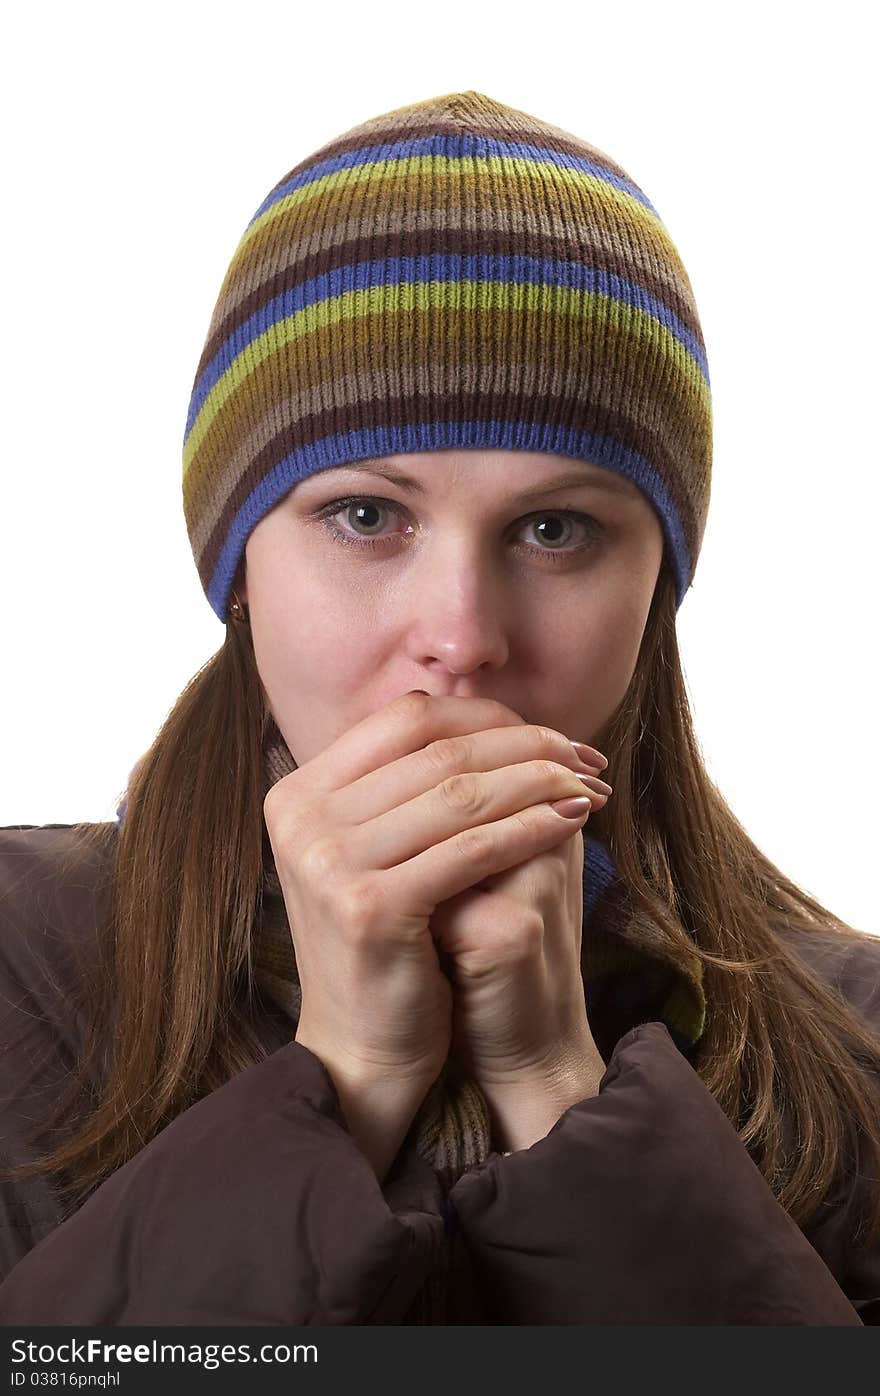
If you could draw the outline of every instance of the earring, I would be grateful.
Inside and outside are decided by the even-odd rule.
[[[246,610],[244,609],[235,592],[233,591],[229,607],[230,615],[237,621],[246,623],[248,618]]]

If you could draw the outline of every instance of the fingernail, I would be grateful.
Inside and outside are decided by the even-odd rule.
[[[608,798],[613,792],[613,788],[608,784],[592,774],[584,774],[571,772],[591,790]]]
[[[602,770],[607,768],[608,762],[605,756],[593,747],[581,742],[571,740],[571,744],[582,763],[589,766]]]
[[[573,798],[566,798],[559,801],[551,802],[551,807],[563,817],[572,819],[582,818],[588,814],[591,808],[591,801],[586,797],[577,797]]]

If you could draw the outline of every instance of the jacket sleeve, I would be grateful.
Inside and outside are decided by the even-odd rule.
[[[11,1180],[7,1170],[34,1157],[29,1139],[36,1122],[46,1117],[69,1077],[80,1043],[77,1021],[67,1002],[64,949],[75,939],[87,948],[94,911],[87,872],[61,885],[56,871],[68,837],[51,829],[3,832],[0,838],[0,1241],[0,1323],[80,1325],[169,1324],[361,1325],[398,1323],[426,1277],[443,1235],[442,1196],[435,1173],[418,1159],[380,1183],[346,1127],[333,1081],[321,1060],[302,1045],[274,1033],[264,1059],[186,1109],[66,1218],[47,1177]]]
[[[433,1243],[443,1230],[438,1203],[424,1197],[410,1202],[406,1211],[393,1212],[371,1168],[345,1128],[333,1083],[320,1060],[302,1045],[292,1041],[186,1110],[18,1261],[0,1284],[0,1321],[4,1324],[120,1325],[153,1324],[356,1325],[398,1322],[428,1273]],[[20,1249],[22,1218],[14,1213],[14,1198],[1,1214],[5,1262]]]
[[[660,1022],[636,1026],[618,1041],[596,1096],[569,1108],[546,1137],[527,1149],[503,1157],[496,1153],[460,1178],[449,1195],[483,1292],[492,1298],[492,1322],[505,1324],[806,1325],[862,1326],[858,1311],[799,1227],[781,1207],[722,1110]]]

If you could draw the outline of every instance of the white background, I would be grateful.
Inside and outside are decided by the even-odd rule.
[[[4,565],[1,825],[111,819],[131,766],[151,741],[186,682],[222,643],[223,630],[202,592],[187,538],[180,491],[182,439],[192,382],[219,287],[239,237],[271,186],[320,145],[367,118],[428,97],[473,88],[579,135],[622,165],[655,205],[681,254],[695,290],[707,349],[716,422],[712,501],[695,583],[678,616],[685,672],[708,768],[753,838],[780,867],[851,924],[880,933],[877,709],[878,491],[877,94],[870,5],[848,2],[824,8],[784,4],[590,3],[517,9],[508,4],[317,6],[271,3],[40,4],[9,9],[4,23],[2,284],[5,451],[0,529]]]

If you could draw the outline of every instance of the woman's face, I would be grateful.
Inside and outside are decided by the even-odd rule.
[[[249,607],[256,662],[275,719],[298,766],[304,764],[369,714],[415,687],[436,695],[493,698],[514,710],[527,722],[551,726],[572,738],[598,746],[632,676],[662,557],[664,539],[657,515],[634,485],[605,468],[549,453],[455,448],[382,457],[325,470],[300,481],[250,533],[235,589]],[[378,468],[413,479],[410,487],[370,472]]]

